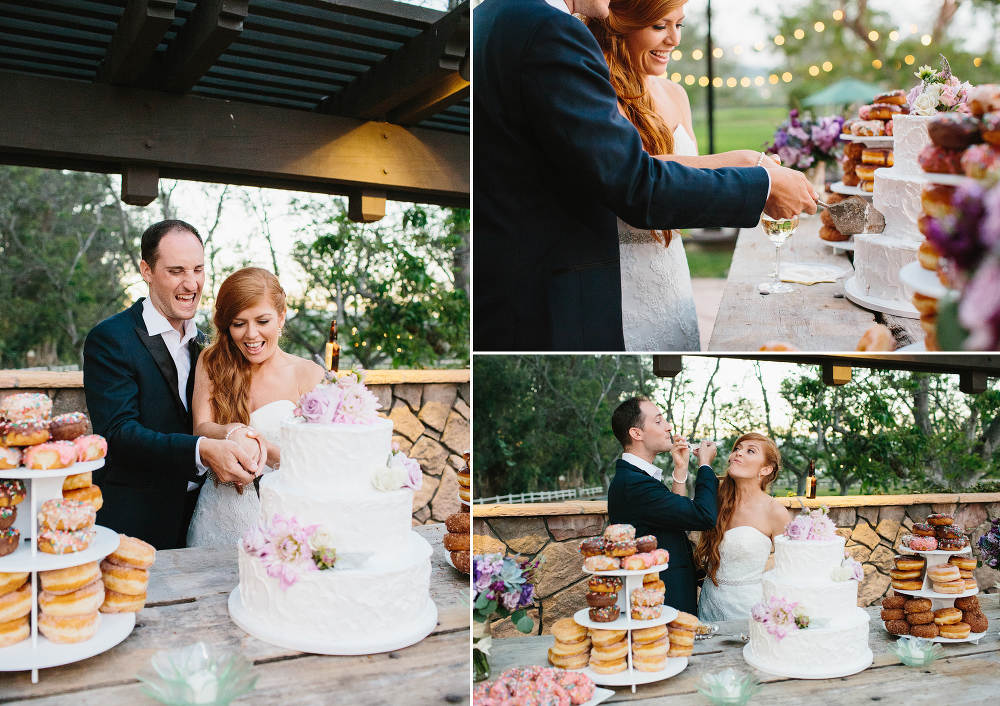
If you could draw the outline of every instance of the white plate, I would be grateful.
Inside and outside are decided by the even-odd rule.
[[[850,235],[851,239],[846,241],[832,241],[822,240],[823,244],[832,247],[836,251],[855,251],[855,244],[853,240],[853,236]]]
[[[23,641],[0,649],[0,671],[20,671],[64,665],[82,660],[104,652],[122,642],[131,632],[135,624],[135,613],[105,614],[101,613],[101,624],[93,638],[80,643],[68,644],[56,644],[38,633],[36,648],[32,649],[30,637]]]
[[[46,478],[52,478],[60,476],[64,477],[98,469],[104,466],[106,460],[102,458],[94,461],[82,462],[77,462],[66,468],[58,469],[38,470],[34,470],[23,467],[12,469],[0,470],[0,478],[8,478],[21,479],[26,481],[31,479]]]
[[[596,706],[616,694],[612,689],[606,689],[599,687],[595,687],[594,693],[593,697],[581,706]]]
[[[615,630],[633,630],[664,625],[675,620],[680,613],[675,608],[664,605],[660,618],[649,620],[632,619],[630,615],[622,614],[615,621],[607,622],[600,622],[589,620],[589,609],[582,609],[576,612],[573,616],[574,621],[580,625],[592,629]]]
[[[668,569],[668,563],[653,566],[647,569],[626,570],[622,569],[602,571],[594,571],[583,568],[584,573],[595,575],[624,576],[630,576],[645,575],[651,573],[656,573]]]
[[[908,287],[925,296],[941,299],[949,291],[939,280],[937,273],[923,268],[918,259],[900,268],[900,280]]]
[[[971,544],[960,550],[913,550],[905,546],[901,545],[898,548],[899,551],[909,554],[930,555],[948,555],[970,553],[972,550]],[[936,594],[939,595],[946,595],[944,594]]]
[[[864,191],[857,187],[846,186],[843,182],[837,182],[829,186],[830,191],[844,195],[856,195],[868,198],[873,198],[873,192]]]
[[[460,573],[468,575],[466,572],[463,572],[456,567],[452,561],[450,554],[446,549],[445,551],[445,558],[447,563],[454,569]]]
[[[967,182],[971,182],[976,181],[971,178],[964,175],[931,173],[927,172],[923,172],[926,181],[930,183],[959,186]]]
[[[598,674],[588,667],[577,670],[594,680],[595,684],[611,686],[629,686],[650,683],[663,680],[678,674],[686,668],[688,661],[687,656],[677,658],[667,658],[665,669],[658,672],[644,672],[633,669],[610,675]]]
[[[840,139],[845,141],[856,142],[860,142],[866,145],[881,147],[893,145],[894,137],[885,135],[881,136],[866,136],[847,134],[841,134]]]
[[[980,633],[971,633],[967,638],[961,639],[956,639],[940,637],[930,638],[935,642],[945,644],[972,642],[976,642],[987,634],[985,631]],[[885,629],[884,621],[879,620],[879,622],[883,628],[884,631]],[[890,633],[888,633],[894,637],[902,637]]]
[[[961,598],[973,596],[979,593],[978,588],[965,591],[959,594],[946,594],[935,592],[931,589],[922,589],[915,591],[892,588],[897,593],[904,594],[924,598],[946,600],[946,601]]]
[[[17,550],[11,554],[0,558],[0,572],[22,572],[43,571],[71,567],[94,561],[99,561],[116,550],[121,542],[118,533],[104,526],[95,526],[97,537],[85,551],[63,554],[51,554],[38,551],[32,559],[30,538],[26,541],[23,535]]]

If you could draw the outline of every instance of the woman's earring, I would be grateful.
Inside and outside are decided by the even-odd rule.
[[[282,330],[284,330],[280,327],[279,327],[277,332],[279,337],[282,335]]]

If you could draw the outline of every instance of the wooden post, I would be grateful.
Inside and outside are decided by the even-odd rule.
[[[158,197],[158,186],[159,172],[158,168],[144,165],[126,164],[123,170],[123,177],[121,199],[127,204],[137,206],[147,206]]]
[[[979,394],[985,392],[987,388],[988,380],[987,375],[985,371],[972,371],[968,372],[964,372],[960,374],[960,389],[963,393],[970,394]]]
[[[852,378],[852,368],[849,366],[839,366],[827,363],[824,363],[822,367],[823,377],[823,382],[827,385],[837,386],[846,384],[850,382]]]
[[[658,377],[667,377],[672,378],[682,371],[683,365],[681,355],[653,355],[653,373]]]
[[[361,189],[353,189],[349,195],[348,216],[352,221],[364,223],[371,223],[382,219],[385,215],[386,194],[384,191]]]

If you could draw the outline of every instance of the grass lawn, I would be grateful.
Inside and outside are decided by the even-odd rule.
[[[739,149],[761,150],[765,142],[771,142],[776,127],[789,115],[786,107],[762,107],[752,108],[735,108],[715,109],[715,152],[721,152]],[[707,115],[702,108],[693,113],[693,123],[700,151],[703,155],[708,153]]]
[[[685,241],[684,246],[689,266],[691,277],[696,278],[727,278],[734,250],[728,249],[721,250],[704,248],[690,241]]]

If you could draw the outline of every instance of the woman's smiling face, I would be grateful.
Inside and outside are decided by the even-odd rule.
[[[260,364],[269,359],[278,350],[279,332],[284,323],[284,312],[278,313],[266,295],[258,304],[242,311],[234,318],[229,328],[230,335],[241,352],[251,363]]]
[[[684,11],[682,7],[673,11],[650,26],[624,35],[625,47],[633,63],[642,75],[659,76],[666,71],[671,52],[680,44],[684,15]]]

